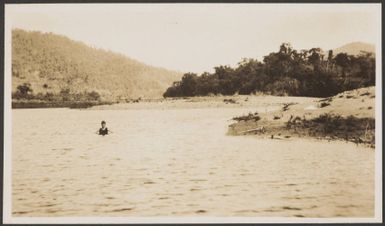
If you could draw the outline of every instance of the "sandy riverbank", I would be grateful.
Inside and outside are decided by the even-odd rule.
[[[301,99],[305,102],[294,104],[286,103],[277,111],[266,113],[255,113],[234,118],[237,122],[230,125],[228,134],[233,135],[244,135],[253,134],[272,138],[285,139],[293,137],[314,137],[326,139],[341,139],[358,143],[362,143],[374,147],[375,125],[375,87],[368,87],[344,92],[330,98],[318,99]]]
[[[319,100],[319,98],[297,97],[283,97],[263,95],[238,95],[234,96],[223,96],[201,97],[172,98],[146,100],[142,100],[138,102],[113,104],[111,105],[104,105],[94,106],[89,110],[109,110],[142,109],[173,109],[216,108],[220,107],[231,108],[250,108],[257,107],[280,106],[290,103],[294,103],[299,104],[311,101]]]

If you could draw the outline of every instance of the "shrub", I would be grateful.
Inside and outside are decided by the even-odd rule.
[[[320,104],[320,108],[322,108],[330,105],[330,103],[326,102],[321,102]]]
[[[233,120],[240,122],[238,121],[247,121],[251,120],[258,121],[261,119],[257,112],[253,113],[250,113],[247,115],[235,117],[233,117]]]
[[[21,85],[19,85],[18,84],[16,93],[13,94],[12,97],[18,99],[30,99],[33,92],[32,88],[30,83],[24,83]]]

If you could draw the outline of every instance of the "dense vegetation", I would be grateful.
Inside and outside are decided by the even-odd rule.
[[[17,91],[12,93],[12,98],[15,99],[23,99],[32,100],[32,99],[45,101],[43,100],[54,101],[100,101],[100,96],[97,92],[93,91],[89,92],[83,91],[85,92],[72,93],[71,94],[70,89],[64,89],[62,90],[58,93],[54,93],[48,92],[44,94],[40,93],[36,94],[33,94],[33,91],[30,84],[29,83],[25,83],[17,87]]]
[[[79,108],[88,107],[101,104],[110,104],[110,101],[102,101],[100,96],[97,92],[93,91],[89,92],[84,91],[84,92],[71,93],[69,89],[64,89],[57,93],[48,92],[44,94],[40,93],[34,94],[31,84],[25,83],[17,86],[17,91],[12,93],[12,108],[20,108],[59,107],[70,107]]]
[[[181,81],[176,82],[164,92],[164,97],[197,96],[213,95],[220,94],[224,95],[243,94],[252,94],[258,92],[275,95],[307,96],[318,97],[332,96],[342,91],[363,87],[375,85],[375,63],[374,54],[367,52],[363,52],[357,56],[344,53],[339,53],[334,56],[332,50],[326,54],[319,48],[298,51],[293,49],[288,43],[283,43],[278,52],[274,52],[264,57],[263,62],[253,59],[245,59],[240,62],[236,68],[225,66],[221,66],[215,67],[215,73],[204,73],[199,76],[193,73],[187,73],[182,77]]]
[[[73,41],[66,37],[50,33],[32,32],[17,29],[12,31],[12,83],[13,99],[18,100],[65,101],[124,101],[128,99],[161,97],[164,90],[181,77],[180,73],[149,66],[119,54],[87,46],[80,42]]]
[[[337,138],[355,142],[356,143],[364,143],[374,147],[375,143],[375,118],[358,118],[352,115],[347,117],[343,117],[337,114],[323,114],[318,117],[310,120],[302,119],[298,117],[289,120],[286,124],[287,129],[295,133],[307,134],[314,137],[329,137],[333,139]]]

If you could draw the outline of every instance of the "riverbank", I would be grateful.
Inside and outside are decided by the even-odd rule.
[[[93,106],[102,105],[108,105],[112,104],[111,102],[91,101],[52,101],[32,100],[12,100],[12,107],[13,109],[34,108],[89,108]]]
[[[312,137],[331,140],[344,140],[367,145],[374,148],[375,140],[375,87],[368,87],[344,92],[332,97],[314,100],[309,99],[302,103],[286,103],[277,111],[265,113],[256,112],[233,118],[237,122],[229,125],[228,135],[256,135],[270,138],[281,139],[289,139],[293,137]]]
[[[232,96],[217,96],[172,98],[150,99],[143,99],[137,102],[125,103],[121,103],[109,105],[103,105],[93,106],[90,110],[114,110],[137,109],[187,109],[210,108],[242,108],[271,107],[276,107],[277,109],[284,104],[291,103],[296,103],[300,104],[315,100],[319,100],[319,98],[299,97],[289,97],[262,95],[236,95]]]

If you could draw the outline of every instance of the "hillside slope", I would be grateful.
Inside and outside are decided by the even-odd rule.
[[[120,54],[90,47],[80,42],[74,41],[64,36],[48,33],[32,32],[16,29],[12,31],[12,89],[15,93],[18,85],[26,83],[30,83],[34,94],[58,93],[64,90],[74,93],[89,92],[95,91],[101,95],[102,99],[107,100],[115,100],[140,97],[147,98],[161,97],[164,90],[181,77],[181,73],[160,68],[149,66]]]
[[[375,46],[371,44],[360,42],[352,42],[354,43],[349,43],[333,50],[334,54],[342,53],[346,53],[350,55],[358,55],[362,52],[361,51],[372,53],[375,53]]]

